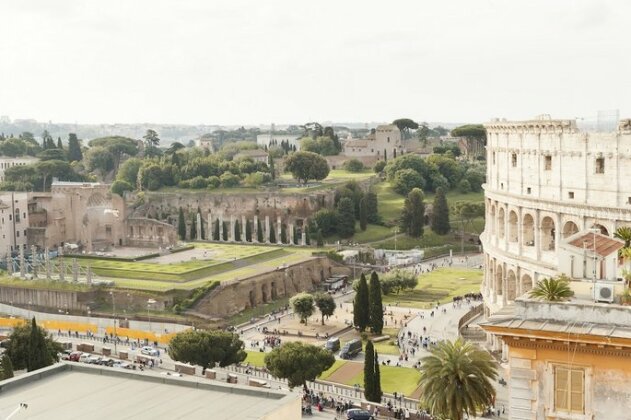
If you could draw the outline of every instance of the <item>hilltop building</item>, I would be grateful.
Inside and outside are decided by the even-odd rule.
[[[12,157],[0,156],[0,182],[5,181],[5,173],[6,169],[16,166],[20,166],[29,165],[34,163],[38,161],[39,159],[32,157],[28,156],[18,157]]]
[[[343,141],[343,152],[346,157],[372,157],[377,158],[377,160],[393,158],[405,153],[400,131],[396,125],[391,124],[387,125],[380,125],[363,139],[355,139],[349,138]]]

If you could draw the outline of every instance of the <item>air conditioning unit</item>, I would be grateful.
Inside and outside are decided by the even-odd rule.
[[[614,287],[612,284],[600,283],[595,284],[596,291],[595,296],[595,300],[599,302],[605,302],[612,303],[614,300]]]

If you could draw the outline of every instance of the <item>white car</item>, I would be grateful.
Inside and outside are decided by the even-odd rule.
[[[151,356],[158,356],[159,354],[158,350],[150,346],[143,346],[141,349],[141,354],[143,354]]]

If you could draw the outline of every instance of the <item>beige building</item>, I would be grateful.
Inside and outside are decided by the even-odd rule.
[[[20,157],[10,157],[0,156],[0,182],[5,181],[5,173],[6,169],[16,166],[22,166],[32,164],[38,161],[38,159],[33,157],[28,156]]]
[[[267,164],[268,162],[268,152],[260,149],[254,150],[243,150],[235,155],[232,160],[236,160],[248,158],[253,160],[255,162],[261,162]]]
[[[27,243],[27,230],[29,226],[28,201],[28,193],[24,192],[4,192],[0,194],[0,256],[4,257],[12,252],[19,250],[20,247],[25,247]]]
[[[596,227],[603,235],[611,237],[618,227],[631,225],[631,120],[621,120],[615,133],[587,132],[578,129],[574,120],[553,120],[545,116],[535,120],[518,122],[494,121],[485,125],[487,132],[487,181],[485,185],[486,215],[485,230],[481,236],[485,254],[485,273],[483,289],[487,304],[487,314],[495,313],[529,290],[539,279],[556,275],[560,270],[559,244],[576,234]]]
[[[388,125],[380,125],[364,139],[348,139],[343,142],[343,154],[349,157],[375,157],[380,160],[383,159],[394,158],[401,154],[405,153],[401,137],[401,133],[397,126],[392,124]]]

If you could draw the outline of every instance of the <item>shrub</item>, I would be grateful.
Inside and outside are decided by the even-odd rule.
[[[126,181],[118,180],[113,183],[111,189],[112,192],[121,196],[123,196],[124,192],[127,191],[133,191],[134,189],[132,185]]]
[[[216,176],[210,176],[208,179],[208,187],[209,189],[214,188],[218,188],[221,184],[220,178]]]
[[[471,192],[471,185],[468,180],[464,179],[462,179],[458,184],[458,191],[465,194]]]
[[[412,169],[403,169],[398,171],[397,171],[394,177],[393,189],[398,193],[403,195],[407,195],[413,188],[417,188],[424,189],[426,184],[420,174],[416,171]]]
[[[382,173],[386,165],[386,162],[382,160],[381,160],[377,162],[376,162],[373,168],[373,169],[375,173]]]
[[[364,168],[364,166],[362,162],[357,159],[352,159],[344,163],[344,167],[347,171],[352,172],[356,172],[354,173],[361,172]]]
[[[189,181],[190,187],[191,188],[195,189],[199,189],[206,188],[208,184],[208,183],[207,179],[201,176],[196,176]]]
[[[238,186],[240,181],[240,178],[236,175],[234,175],[230,172],[226,172],[221,175],[220,179],[222,187],[228,188]]]

